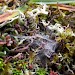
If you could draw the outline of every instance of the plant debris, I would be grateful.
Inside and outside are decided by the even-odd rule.
[[[31,3],[27,0],[0,0],[0,75],[75,75],[75,36],[75,5],[69,4],[70,3],[64,4],[58,4],[60,3],[54,4],[45,4],[43,3],[39,4]]]

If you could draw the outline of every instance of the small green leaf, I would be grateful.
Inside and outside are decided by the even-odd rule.
[[[24,13],[25,11],[28,7],[26,4],[18,8],[16,9],[19,10]]]
[[[46,71],[44,68],[39,68],[39,70],[37,70],[36,74],[39,75],[46,75],[47,72]]]
[[[62,67],[61,63],[60,65],[57,66],[59,67],[57,67],[59,71]]]
[[[0,45],[0,51],[4,50],[3,49],[2,45],[1,47]]]
[[[4,52],[0,52],[0,57],[1,57],[5,56]]]

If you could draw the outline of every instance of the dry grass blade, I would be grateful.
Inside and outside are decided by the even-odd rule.
[[[60,9],[69,11],[73,12],[71,11],[75,11],[75,6],[68,5],[62,4],[55,4],[53,5],[58,7],[58,9]]]
[[[31,3],[42,4],[40,3],[46,4],[50,4],[63,3],[71,3],[75,2],[75,0],[32,0],[28,1]]]
[[[10,12],[5,12],[4,14],[0,15],[0,23],[5,21],[10,20],[19,14],[19,12],[17,11],[14,11]]]
[[[6,42],[0,41],[0,46],[4,45],[5,43],[6,45]]]

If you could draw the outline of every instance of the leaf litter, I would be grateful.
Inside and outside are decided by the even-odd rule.
[[[6,0],[1,0],[0,3],[0,42],[0,75],[39,75],[74,75],[75,73],[75,59],[74,61],[75,55],[75,16],[75,6],[74,6],[70,4],[34,4],[27,2],[29,1],[23,0],[17,0],[19,2],[16,2],[16,0],[11,0],[5,1]]]

